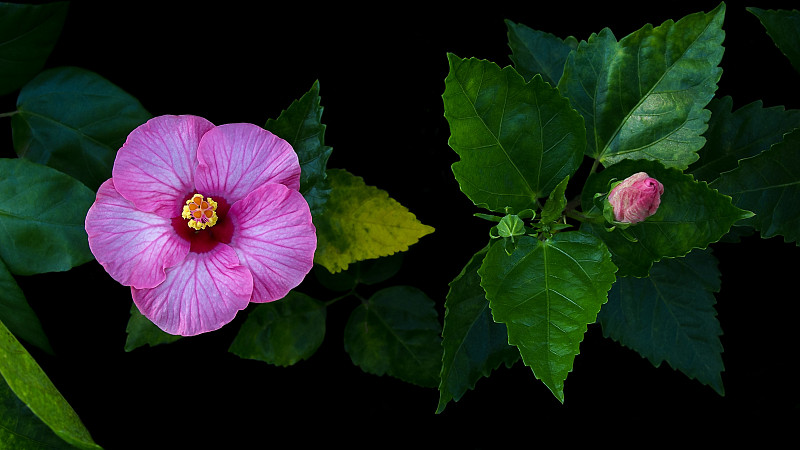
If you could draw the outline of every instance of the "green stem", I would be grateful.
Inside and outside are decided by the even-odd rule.
[[[598,223],[604,223],[604,219],[603,216],[589,216],[585,215],[581,212],[576,210],[569,210],[564,213],[568,217],[577,220],[581,222]]]
[[[594,159],[594,161],[590,171],[590,175],[591,174],[595,173],[597,168],[599,165],[599,159]]]
[[[356,295],[355,289],[355,285],[351,290],[344,294],[327,301],[325,303],[326,308],[339,301],[345,298],[349,297],[353,295],[359,297],[357,293]]]
[[[0,113],[0,118],[5,117],[9,117],[14,115],[18,113],[20,111],[10,111],[12,112]]]
[[[564,212],[565,216],[582,222],[599,223],[603,223],[605,220],[602,215],[598,216],[587,216],[582,212],[577,210],[581,200],[579,195],[568,202]]]

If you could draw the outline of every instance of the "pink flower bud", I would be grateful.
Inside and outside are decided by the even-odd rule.
[[[608,195],[608,200],[613,209],[614,217],[617,222],[637,223],[645,220],[656,212],[660,204],[660,198],[665,188],[661,183],[644,172],[640,172],[632,175],[615,186]]]

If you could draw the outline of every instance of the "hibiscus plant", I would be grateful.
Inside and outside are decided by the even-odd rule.
[[[723,395],[721,327],[716,317],[714,292],[719,291],[719,270],[710,245],[721,240],[732,242],[755,231],[765,238],[781,235],[788,242],[797,242],[797,151],[799,118],[795,111],[749,105],[731,113],[731,97],[714,97],[722,72],[724,2],[710,12],[700,12],[653,27],[648,25],[618,40],[608,27],[582,40],[561,37],[506,20],[512,65],[503,68],[491,61],[448,54],[449,72],[445,81],[444,110],[451,132],[449,143],[460,159],[451,167],[463,193],[484,212],[475,215],[495,222],[487,247],[475,254],[452,284],[446,305],[439,411],[495,368],[521,360],[560,402],[564,402],[564,385],[588,326],[598,321],[605,336],[635,350],[658,367],[663,362]],[[751,9],[795,67],[800,67],[797,12]],[[530,222],[519,220],[519,211],[526,211]]]
[[[129,308],[122,351],[143,353],[154,347],[234,328],[227,354],[284,368],[312,358],[325,340],[328,311],[345,299],[358,299],[343,326],[343,347],[353,364],[370,375],[387,375],[413,385],[438,391],[437,415],[496,369],[522,361],[561,404],[565,401],[565,384],[589,327],[598,322],[604,336],[632,349],[658,367],[663,362],[723,396],[721,328],[714,306],[721,276],[712,243],[735,241],[752,234],[798,242],[799,112],[752,104],[733,111],[732,98],[715,96],[722,74],[725,4],[655,26],[647,25],[619,39],[607,27],[583,40],[563,38],[506,19],[511,65],[448,53],[441,107],[449,130],[449,146],[457,155],[451,174],[486,226],[486,234],[465,238],[481,244],[449,286],[445,300],[437,301],[418,287],[394,282],[406,250],[435,231],[387,193],[348,170],[327,167],[333,149],[326,145],[319,80],[266,123],[214,123],[196,114],[151,114],[137,98],[94,71],[69,65],[43,69],[67,16],[67,2],[36,5],[0,4],[0,77],[0,95],[17,95],[10,116],[14,156],[0,159],[0,444],[24,448],[55,447],[100,448],[80,419],[31,354],[53,354],[47,333],[17,282],[17,277],[65,271],[89,263],[100,265],[105,276],[124,287],[124,298],[107,299]],[[800,68],[800,12],[749,9],[795,68]],[[320,285],[326,298],[307,288]]]

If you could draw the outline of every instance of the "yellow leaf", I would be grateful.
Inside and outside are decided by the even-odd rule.
[[[422,237],[433,232],[433,228],[423,224],[406,208],[390,197],[387,192],[372,186],[366,185],[363,179],[340,169],[329,169],[326,176],[330,182],[331,192],[324,213],[314,219],[314,223],[317,229],[317,246],[314,261],[323,266],[333,273],[346,269],[350,263],[390,255],[400,251],[405,251]]]

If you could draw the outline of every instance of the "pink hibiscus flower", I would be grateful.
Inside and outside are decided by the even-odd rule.
[[[97,260],[116,281],[131,288],[133,300],[141,313],[167,333],[188,336],[215,330],[229,322],[251,302],[268,302],[282,298],[302,281],[312,267],[316,236],[307,202],[299,192],[300,167],[296,153],[287,142],[256,125],[240,123],[215,126],[204,118],[193,116],[159,116],[132,131],[116,156],[111,178],[101,185],[85,222],[90,248]]]
[[[644,172],[638,172],[625,179],[614,187],[608,195],[608,200],[612,207],[615,220],[632,224],[640,222],[655,214],[660,205],[662,195],[664,191],[664,187],[661,183]]]

